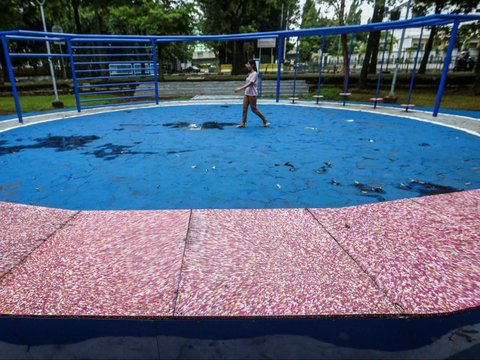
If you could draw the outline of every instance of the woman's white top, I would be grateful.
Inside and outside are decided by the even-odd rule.
[[[250,96],[258,96],[257,84],[258,76],[257,72],[256,71],[251,71],[246,79],[246,84],[250,83],[254,83],[253,84],[245,89],[245,95]]]

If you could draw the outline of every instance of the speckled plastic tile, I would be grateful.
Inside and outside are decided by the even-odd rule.
[[[194,210],[192,217],[175,315],[180,316],[288,316],[370,314],[396,314],[395,308],[373,282],[318,224],[312,215],[305,209],[283,210]]]
[[[65,228],[57,232],[22,263],[0,280],[0,314],[24,315],[91,316],[171,316],[178,282],[190,214],[188,211],[132,212],[82,212]]]
[[[476,226],[479,233],[480,233],[480,190],[474,190],[470,191],[465,191],[433,196],[421,197],[413,199],[412,200],[432,210],[436,213],[440,215],[472,227]]]
[[[217,210],[143,211],[105,211],[77,212],[1,203],[0,232],[0,314],[39,316],[163,317],[310,316],[388,314],[424,314],[457,311],[480,306],[480,223],[478,213],[480,190],[337,209]]]
[[[378,285],[387,292],[390,299],[401,307],[405,313],[417,314],[456,311],[480,305],[480,242],[478,225],[473,227],[463,224],[461,216],[451,220],[426,209],[427,203],[421,205],[411,199],[392,202],[339,209],[313,209],[312,212],[320,222],[366,271],[374,277]],[[429,202],[446,201],[441,197],[430,197]],[[450,199],[459,207],[462,197]],[[467,212],[465,216],[470,217],[471,213]]]
[[[76,212],[31,206],[0,202],[0,277],[10,270],[27,256],[57,230],[63,226],[74,216]]]

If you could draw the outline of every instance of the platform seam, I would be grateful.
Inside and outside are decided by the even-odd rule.
[[[187,230],[184,241],[184,246],[181,263],[178,281],[173,302],[173,309],[172,316],[175,316],[177,308],[178,299],[179,297],[180,287],[182,280],[182,274],[184,269],[185,259],[188,243],[190,232],[191,224],[193,213],[193,209],[190,210],[190,211],[188,223],[187,228]]]
[[[385,289],[380,285],[378,283],[375,277],[367,271],[357,259],[347,251],[347,250],[335,237],[318,219],[312,212],[310,209],[306,208],[306,210],[314,219],[321,227],[324,231],[325,230],[328,234],[340,248],[361,270],[365,274],[371,279],[375,286],[393,306],[396,310],[400,313],[404,312],[404,309],[402,305],[398,303],[391,299]]]
[[[55,234],[61,230],[69,223],[79,214],[81,213],[81,211],[77,211],[56,229],[50,234],[33,249],[24,257],[16,264],[10,269],[2,275],[0,276],[0,280],[1,280],[15,269],[20,266],[34,253],[44,244],[48,242],[50,238],[54,236]]]

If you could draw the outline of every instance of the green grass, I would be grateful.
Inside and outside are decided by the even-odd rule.
[[[52,103],[55,99],[53,95],[20,95],[20,105],[23,113],[49,111],[56,109],[52,106]],[[16,111],[13,96],[8,97],[0,97],[0,115],[14,114]],[[58,97],[64,104],[64,108],[76,108],[75,96],[72,94],[62,94]],[[117,101],[100,101],[88,103],[88,106],[95,105],[102,105],[122,102],[122,99]],[[99,99],[103,96],[89,96],[88,99]],[[119,96],[126,96],[125,95],[117,95]]]
[[[462,90],[458,90],[446,89],[442,99],[441,108],[461,110],[469,110],[480,111],[480,97],[472,95],[472,89]],[[416,89],[413,93],[410,102],[416,106],[427,107],[433,107],[436,99],[437,94],[436,89]],[[369,99],[375,95],[375,90],[359,90],[354,88],[349,90],[353,94],[348,98],[353,101],[369,102]],[[324,100],[342,100],[342,96],[337,95],[344,90],[340,88],[323,87],[320,93],[324,96]],[[401,104],[406,102],[408,91],[403,89],[398,89],[395,93],[398,99],[396,104]],[[302,94],[297,97],[307,100],[313,100],[312,95],[316,95],[315,92],[310,94]],[[389,91],[381,91],[378,97],[387,97]]]
[[[24,113],[30,112],[34,112],[49,111],[54,109],[51,103],[56,99],[51,95],[20,95],[20,105]],[[13,96],[9,97],[0,97],[0,115],[4,115],[9,114],[16,113],[14,101]],[[74,95],[60,95],[60,100],[64,103],[65,107],[75,107],[75,99]]]

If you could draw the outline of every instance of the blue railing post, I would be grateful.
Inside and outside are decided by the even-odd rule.
[[[277,68],[277,74],[276,93],[276,102],[279,102],[280,94],[281,71],[283,52],[283,43],[285,40],[283,36],[279,34],[278,39],[278,46],[277,59],[277,63],[278,67]]]
[[[18,119],[20,123],[23,123],[23,118],[17,90],[12,64],[11,62],[9,49],[6,37],[2,35],[2,43],[4,50],[5,57],[6,61],[7,69],[9,75],[11,87],[17,114]]]
[[[293,86],[292,103],[296,102],[295,101],[296,89],[297,67],[298,68],[299,47],[299,37],[297,37],[296,44],[296,53],[294,67],[294,73]]]
[[[156,104],[159,104],[159,99],[158,82],[158,78],[157,59],[157,44],[155,40],[152,40],[152,52],[153,68],[154,76],[155,100]]]
[[[347,66],[346,78],[344,88],[344,94],[345,94],[348,92],[349,81],[350,75],[350,68],[351,58],[353,50],[354,33],[351,33],[351,38],[350,42],[349,53],[347,58],[347,62],[346,66]],[[343,97],[343,106],[347,105],[346,104],[346,95],[345,95]]]
[[[408,111],[408,105],[410,105],[411,97],[413,89],[418,61],[423,36],[424,28],[423,26],[422,26],[419,38],[419,44],[418,44],[415,58],[414,62],[414,66],[412,71],[412,75],[411,79],[406,103],[407,107],[406,106],[406,111]]]
[[[325,45],[325,37],[323,34],[322,39],[321,52],[321,56],[319,60],[319,76],[317,86],[317,96],[320,96],[321,81],[323,64],[324,53]],[[317,99],[317,104],[318,102],[318,97]]]
[[[374,107],[376,110],[377,104],[377,100],[379,97],[379,93],[381,84],[383,69],[385,57],[386,48],[388,40],[388,35],[389,33],[388,28],[385,32],[385,37],[383,47],[382,55],[379,73],[378,77],[376,90],[374,103]]]
[[[454,46],[458,28],[459,26],[459,20],[455,20],[450,38],[445,60],[441,78],[434,107],[433,114],[434,117],[437,117],[438,115],[443,94],[446,83],[452,53]]]
[[[68,53],[70,61],[71,70],[73,83],[74,87],[74,91],[76,103],[77,111],[81,113],[81,105],[79,95],[78,84],[77,80],[75,67],[75,63],[73,55],[72,47],[70,38],[67,38],[66,42],[67,44]]]

